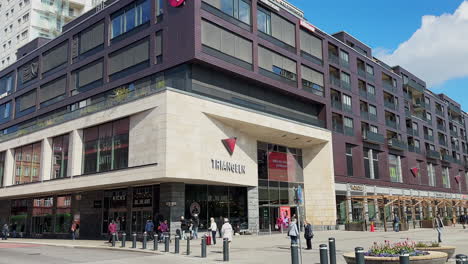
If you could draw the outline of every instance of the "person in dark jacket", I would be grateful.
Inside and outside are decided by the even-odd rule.
[[[198,230],[200,223],[199,217],[198,214],[194,214],[192,218],[192,223],[193,239],[198,239]]]
[[[180,220],[181,226],[182,239],[184,240],[189,239],[189,225],[187,221],[185,220],[184,216],[181,216]]]
[[[216,222],[218,227],[219,233],[219,238],[222,238],[222,235],[221,228],[224,223],[224,217],[222,216],[220,216]]]
[[[466,230],[466,219],[467,221],[466,216],[463,212],[461,215],[460,213],[459,220],[460,224],[462,224],[464,230],[465,228]]]
[[[306,241],[307,247],[306,249],[309,250],[313,249],[312,248],[312,239],[314,236],[311,224],[307,221],[304,221],[304,228],[305,232],[304,233],[304,237]]]

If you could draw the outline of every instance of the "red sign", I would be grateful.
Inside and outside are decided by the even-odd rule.
[[[222,142],[224,145],[226,149],[229,153],[231,155],[233,154],[236,144],[237,138],[235,137],[233,138],[231,138],[222,140]]]
[[[460,185],[461,179],[461,177],[462,176],[458,175],[454,177],[458,185],[459,183]]]
[[[417,177],[419,172],[419,168],[418,167],[415,167],[411,168],[411,171],[414,177]]]
[[[270,152],[268,155],[268,171],[269,179],[275,181],[294,182],[295,172],[295,159],[293,155],[279,152]]]
[[[185,0],[169,0],[170,5],[173,7],[178,7],[185,3]]]
[[[312,32],[315,32],[315,27],[311,24],[301,19],[300,21],[300,25],[308,30]]]

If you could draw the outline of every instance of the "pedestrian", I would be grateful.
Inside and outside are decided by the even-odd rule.
[[[394,229],[395,232],[399,232],[400,222],[400,220],[398,216],[394,213],[393,215],[394,215],[393,219]]]
[[[15,222],[14,222],[11,227],[12,233],[13,238],[16,238],[17,227],[17,223]]]
[[[118,217],[116,221],[116,241],[119,241],[119,234],[121,230],[121,224],[120,217]]]
[[[199,220],[198,214],[194,214],[192,218],[192,222],[193,226],[192,228],[193,232],[193,237],[194,239],[198,239],[198,230],[200,223],[200,218]]]
[[[224,223],[224,217],[222,216],[220,216],[217,221],[217,225],[218,227],[222,227]],[[219,238],[222,238],[222,235],[221,228],[218,228],[219,234]]]
[[[218,228],[214,218],[212,216],[210,219],[210,225],[209,230],[211,231],[211,235],[213,240],[213,244],[216,245],[216,234],[218,230]]]
[[[283,229],[288,229],[289,227],[290,220],[288,216],[286,214],[283,218]]]
[[[297,244],[298,238],[299,233],[297,225],[297,220],[294,218],[292,218],[292,220],[288,228],[288,236],[289,236],[291,240],[291,244]]]
[[[169,221],[165,220],[160,224],[160,229],[161,235],[159,237],[159,241],[161,241],[162,243],[163,237],[163,236],[168,234],[169,230],[168,222]]]
[[[8,235],[9,231],[9,227],[7,223],[6,222],[3,226],[2,231],[2,240],[7,240]]]
[[[466,217],[464,213],[462,213],[461,215],[460,213],[459,221],[461,225],[462,223],[463,229],[466,229],[466,224],[465,226],[466,221]]]
[[[181,231],[182,239],[185,240],[187,239],[187,235],[189,231],[189,228],[188,223],[185,219],[184,216],[182,216],[180,217]]]
[[[441,243],[442,241],[441,236],[442,230],[444,227],[444,225],[439,213],[436,214],[438,215],[434,219],[433,225],[436,230],[437,230],[438,234],[438,242]]]
[[[304,231],[305,229],[304,235],[305,241],[306,239],[307,248],[305,249],[310,250],[312,249],[312,239],[314,236],[311,224],[306,220],[304,222]]]
[[[148,219],[145,226],[145,230],[143,230],[147,233],[147,237],[151,238],[150,239],[150,240],[152,239],[154,235],[153,236],[154,232],[154,224],[152,220],[150,219]]]
[[[228,218],[225,218],[224,221],[224,223],[221,229],[221,233],[223,234],[223,239],[227,239],[229,243],[229,246],[232,241],[233,237],[233,229],[230,223]]]
[[[114,220],[113,219],[109,225],[108,224],[108,228],[109,238],[108,243],[111,243],[113,238],[113,236],[116,232],[116,224]]]
[[[75,240],[76,238],[77,225],[76,221],[73,221],[70,229],[72,237],[72,240]]]

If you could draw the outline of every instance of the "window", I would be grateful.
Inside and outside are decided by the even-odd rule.
[[[89,64],[77,70],[72,73],[71,85],[72,95],[75,95],[89,90],[98,86],[102,84],[103,72],[103,64],[101,60],[94,62]]]
[[[342,100],[343,108],[345,108],[351,111],[352,111],[352,100],[351,96],[345,95],[347,94],[342,94]]]
[[[396,155],[390,154],[389,155],[389,171],[391,183],[392,182],[402,183],[403,181],[402,177],[401,162],[401,157]]]
[[[344,133],[349,136],[353,136],[354,134],[354,130],[353,119],[348,117],[344,117],[343,121],[344,125]]]
[[[345,154],[346,158],[347,170],[347,176],[353,176],[353,153],[352,155],[353,149],[353,145],[350,144],[346,144],[346,149]]]
[[[295,48],[295,25],[275,14],[260,7],[258,7],[257,16],[258,30],[279,40]]]
[[[40,106],[42,107],[58,101],[64,98],[66,86],[66,76],[63,76],[44,85],[40,87],[39,92],[39,98]]]
[[[340,62],[344,63],[345,65],[349,65],[349,54],[346,52],[342,50],[339,51]]]
[[[379,179],[378,155],[378,152],[375,150],[367,148],[364,148],[364,160],[365,174],[367,178],[372,179]]]
[[[426,112],[426,118],[428,121],[432,121],[432,115],[428,112]]]
[[[369,114],[377,116],[377,110],[376,106],[372,105],[369,104],[368,110],[369,108]]]
[[[292,81],[296,81],[296,62],[278,54],[270,50],[263,47],[259,46],[258,50],[259,54],[259,67],[267,71],[283,77]]]
[[[119,169],[128,167],[128,147],[129,125],[129,118],[126,118],[89,128],[88,128],[83,131],[84,143],[84,166],[83,170],[85,174]]]
[[[374,133],[378,133],[378,127],[374,125],[370,125],[369,130],[369,131]]]
[[[144,24],[150,20],[150,4],[149,0],[139,0],[126,7],[122,10],[112,15],[111,22],[111,38],[114,38],[125,33],[130,31],[135,28],[143,24]]]
[[[374,75],[374,68],[371,66],[367,64],[366,65],[366,72],[370,75]]]
[[[303,30],[301,30],[300,33],[300,41],[301,51],[302,51],[315,57],[321,60],[323,59],[322,45],[322,40],[319,38]]]
[[[155,6],[156,12],[156,18],[157,22],[160,22],[162,20],[162,16],[164,12],[164,1],[162,0],[155,0],[156,8]]]
[[[67,63],[68,59],[68,43],[67,41],[55,47],[43,54],[42,64],[43,70],[44,73],[55,68]]]
[[[109,55],[109,75],[115,74],[131,67],[146,64],[149,62],[149,38],[139,42],[135,44],[135,43],[121,49]]]
[[[442,167],[442,179],[443,187],[446,188],[451,188],[449,172],[449,168],[447,167]]]
[[[375,87],[369,84],[367,84],[367,93],[371,95],[375,96]]]
[[[11,117],[11,102],[8,102],[1,105],[0,106],[0,124],[1,124],[5,123],[9,121]]]
[[[3,187],[4,185],[4,177],[5,161],[5,153],[7,152],[3,151],[5,152],[0,152],[0,187]]]
[[[104,22],[101,22],[79,33],[78,38],[78,47],[79,53],[80,55],[99,47],[103,47],[104,41]]]
[[[341,72],[340,77],[341,80],[343,85],[349,88],[350,88],[350,75],[344,72]]]
[[[235,58],[241,60],[250,64],[252,64],[252,42],[245,39],[222,28],[203,20],[202,23],[202,44]]]
[[[156,39],[155,43],[156,47],[155,48],[156,64],[162,63],[163,55],[163,33],[162,31],[158,31],[157,33],[156,31]]]
[[[14,149],[15,161],[15,167],[16,174],[14,179],[14,184],[20,184],[39,181],[40,179],[40,172],[41,148],[41,141],[36,143],[24,146]],[[29,173],[33,171],[36,173]]]
[[[251,25],[251,5],[250,1],[244,0],[203,0],[207,3],[216,8],[220,10],[224,13],[241,21],[246,24]]]
[[[58,233],[69,233],[71,226],[73,218],[71,210],[71,196],[58,196],[57,199],[57,205],[55,217],[55,232]]]
[[[0,79],[0,98],[8,95],[12,93],[14,86],[13,88],[14,82],[14,73],[11,73],[5,76]]]
[[[53,138],[53,147],[52,145],[53,153],[53,169],[52,167],[53,178],[62,178],[67,177],[68,154],[69,140],[69,135],[61,135],[63,136],[58,136]]]
[[[307,91],[311,92],[317,95],[324,97],[324,78],[323,73],[321,73],[303,65],[301,65],[302,79],[303,89]]]
[[[428,163],[427,166],[427,170],[429,182],[429,186],[435,187],[436,186],[435,173],[435,169],[434,167],[435,165],[431,163]]]
[[[36,92],[34,89],[33,91],[21,96],[16,99],[16,116],[21,116],[29,113],[34,112],[36,104]]]

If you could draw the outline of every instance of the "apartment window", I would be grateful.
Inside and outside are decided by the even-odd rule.
[[[345,154],[346,158],[347,172],[347,176],[353,176],[353,145],[349,144],[346,144],[346,149]]]
[[[94,62],[89,64],[77,70],[72,73],[71,84],[71,89],[72,95],[74,95],[85,92],[94,88],[102,84],[103,72],[103,64],[101,60]]]
[[[349,54],[346,52],[342,50],[339,51],[340,62],[345,63],[343,64],[349,65]]]
[[[367,93],[374,96],[375,98],[375,87],[369,84],[366,85],[367,91]]]
[[[126,7],[122,10],[112,15],[111,22],[111,38],[114,38],[125,33],[130,31],[135,28],[143,24],[144,24],[150,20],[150,4],[149,0],[139,0]]]
[[[323,73],[321,73],[303,65],[301,65],[302,79],[303,89],[307,91],[311,92],[317,95],[324,97],[324,78]]]
[[[30,92],[17,98],[16,99],[16,117],[22,116],[31,113],[35,111],[36,107],[36,90],[34,90]]]
[[[44,73],[67,63],[68,61],[68,42],[66,41],[55,47],[43,54],[42,64],[43,70]]]
[[[202,44],[208,47],[216,50],[230,56],[248,63],[252,65],[252,42],[241,37],[224,29],[204,20],[202,22]]]
[[[302,51],[315,57],[321,60],[323,60],[323,50],[322,52],[323,47],[322,46],[323,44],[321,39],[303,30],[301,30],[300,33],[300,41],[301,51]]]
[[[164,12],[164,1],[162,0],[155,0],[156,8],[155,6],[156,12],[156,18],[157,22],[160,22],[162,20],[162,16]]]
[[[395,182],[402,183],[403,181],[402,177],[401,162],[401,157],[396,155],[390,154],[389,155],[389,170],[390,178],[391,182]]]
[[[366,65],[366,72],[371,75],[374,75],[374,68],[371,66],[367,64]]]
[[[379,179],[379,175],[378,156],[378,152],[372,149],[366,148],[364,148],[364,162],[365,174],[367,178],[372,179]]]
[[[350,75],[344,72],[341,72],[340,74],[340,78],[343,84],[344,85],[348,87],[350,87],[351,84],[349,83],[351,82],[350,79]]]
[[[369,131],[374,133],[378,133],[378,127],[374,125],[370,125],[369,127]]]
[[[274,52],[270,50],[263,47],[259,46],[258,50],[259,54],[259,67],[267,71],[292,81],[296,81],[296,62]]]
[[[53,169],[52,167],[53,173],[53,178],[62,178],[67,177],[68,154],[69,140],[69,135],[61,135],[63,136],[58,136],[53,138]]]
[[[156,64],[162,63],[163,55],[163,33],[162,31],[158,31],[157,33],[156,31],[156,36],[155,43],[156,47],[155,48]]]
[[[450,181],[449,168],[447,167],[442,167],[442,179],[443,187],[446,188],[451,188]]]
[[[149,38],[139,42],[135,44],[135,43],[121,49],[109,55],[109,76],[135,66],[143,66],[148,64],[149,60]]]
[[[14,149],[15,161],[15,172],[14,184],[20,184],[32,182],[36,182],[40,180],[40,173],[39,173],[41,165],[40,163],[41,159],[41,141],[36,143],[24,146]]]
[[[29,13],[28,13],[23,16],[23,21],[24,23],[28,21],[29,21]]]
[[[372,105],[369,104],[368,108],[369,112],[369,114],[377,116],[377,110],[376,106]]]
[[[344,125],[344,133],[349,136],[353,136],[354,134],[354,128],[353,119],[348,117],[344,117],[343,121]]]
[[[8,95],[12,93],[13,89],[14,79],[14,73],[11,73],[1,78],[0,79],[0,97],[3,97]]]
[[[426,112],[426,118],[428,121],[432,121],[432,115],[428,112]]]
[[[5,161],[5,153],[7,152],[3,151],[5,152],[0,152],[0,187],[3,187],[4,185],[4,177]]]
[[[124,168],[128,167],[128,156],[129,118],[125,118],[119,120],[88,128],[83,131],[84,145],[84,166],[83,170],[85,174],[99,172],[107,171]]]
[[[66,85],[66,76],[64,76],[50,82],[46,84],[41,86],[39,90],[39,98],[40,106],[42,107],[46,106],[63,99],[65,95]]]
[[[259,7],[257,11],[257,20],[258,30],[279,40],[295,48],[295,25],[275,14],[260,7]]]
[[[21,33],[21,35],[22,39],[23,39],[27,38],[28,34],[28,30],[25,30],[25,31]]]
[[[435,165],[431,163],[428,163],[427,165],[427,169],[429,182],[429,186],[435,187],[436,183],[435,176]]]
[[[342,94],[342,100],[343,108],[347,109],[348,111],[352,111],[352,97],[345,94]]]
[[[78,47],[79,53],[80,55],[84,54],[89,51],[93,50],[99,47],[103,47],[104,43],[104,22],[101,22],[79,33],[78,38]]]
[[[0,124],[2,124],[8,122],[11,118],[11,102],[8,102],[1,105],[0,106]]]
[[[246,24],[251,25],[251,5],[250,1],[244,0],[203,0],[203,1],[220,10],[224,13],[241,21]]]

